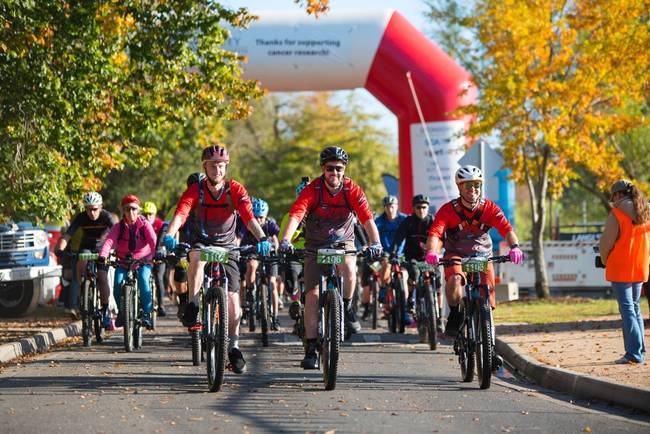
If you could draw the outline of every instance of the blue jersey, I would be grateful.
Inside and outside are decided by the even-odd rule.
[[[384,250],[388,252],[393,251],[393,242],[395,234],[401,222],[406,219],[407,215],[399,212],[395,219],[389,221],[385,213],[383,213],[376,218],[375,221],[379,234],[381,243]],[[397,250],[397,254],[401,256],[404,243],[402,242]]]

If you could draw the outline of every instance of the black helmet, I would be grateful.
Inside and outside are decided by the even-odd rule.
[[[199,182],[205,178],[204,174],[199,172],[195,172],[188,176],[187,180],[186,182],[188,187],[193,184]]]
[[[321,152],[320,157],[320,166],[330,161],[342,161],[346,165],[348,164],[349,160],[348,154],[340,147],[327,147]]]
[[[419,194],[417,195],[415,195],[412,200],[412,206],[414,206],[417,204],[422,203],[427,203],[425,204],[429,205],[429,198],[427,195]]]
[[[385,206],[393,204],[398,204],[398,199],[396,196],[392,195],[388,195],[383,198],[383,206]]]

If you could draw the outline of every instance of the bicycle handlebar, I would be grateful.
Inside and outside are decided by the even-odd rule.
[[[445,266],[461,265],[464,258],[465,259],[472,259],[477,257],[466,257],[462,258],[444,258],[440,259],[439,264]],[[510,262],[510,257],[507,255],[500,256],[496,256],[485,258],[489,262],[499,263]]]

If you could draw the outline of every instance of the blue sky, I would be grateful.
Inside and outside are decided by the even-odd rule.
[[[395,9],[406,18],[417,28],[427,35],[430,27],[424,15],[427,9],[423,1],[419,0],[404,0],[398,1],[392,0],[330,0],[330,6],[331,10],[362,9],[385,9],[390,8]],[[397,122],[396,117],[364,89],[353,90],[355,98],[359,98],[368,111],[381,116],[376,122],[376,126],[390,132],[392,145],[397,148]],[[299,10],[299,6],[291,0],[221,0],[222,4],[235,8],[246,7],[253,12],[263,10]],[[346,98],[350,91],[338,91],[336,97],[342,101]]]

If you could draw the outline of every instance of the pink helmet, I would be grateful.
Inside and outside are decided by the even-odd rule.
[[[213,145],[205,148],[202,152],[202,162],[209,161],[224,162],[229,163],[229,155],[227,150],[222,146],[217,145]]]

